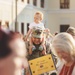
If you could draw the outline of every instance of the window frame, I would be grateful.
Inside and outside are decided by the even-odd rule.
[[[44,7],[45,0],[40,0],[40,2],[41,8],[45,8]]]
[[[70,7],[70,0],[63,0],[63,3],[62,0],[60,0],[60,9],[69,9]]]
[[[37,0],[33,0],[33,5],[36,6],[37,6]]]
[[[60,27],[60,32],[66,32],[66,31],[70,26],[70,24],[61,24]]]
[[[24,0],[20,0],[23,2],[24,2]]]
[[[31,3],[30,2],[30,0],[27,0],[27,4]]]
[[[27,33],[29,31],[29,27],[30,23],[27,23]]]

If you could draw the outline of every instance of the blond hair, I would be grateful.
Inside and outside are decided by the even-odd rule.
[[[52,47],[56,52],[57,53],[57,50],[55,49],[60,49],[58,50],[66,52],[71,55],[74,60],[75,60],[75,41],[71,35],[67,33],[63,32],[65,33],[60,33],[55,36],[52,42]],[[57,55],[58,55],[59,54],[57,54]]]
[[[35,18],[35,17],[38,13],[40,15],[40,19],[42,22],[43,18],[43,13],[39,11],[37,11],[34,15],[34,20]]]

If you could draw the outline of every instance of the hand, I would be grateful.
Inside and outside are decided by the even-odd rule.
[[[26,36],[24,40],[27,41],[27,40]]]
[[[29,49],[29,55],[33,54],[32,53],[31,49],[30,51]]]
[[[46,51],[44,49],[42,52],[42,55],[46,55]]]

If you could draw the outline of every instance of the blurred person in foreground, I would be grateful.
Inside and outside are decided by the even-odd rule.
[[[27,68],[28,66],[26,65],[28,65],[26,57],[26,51],[25,44],[22,37],[19,33],[11,31],[5,30],[0,29],[0,75],[22,75],[22,70],[23,68]]]
[[[52,42],[52,50],[53,48],[60,59],[61,63],[60,64],[57,68],[57,71],[58,75],[75,75],[75,43],[73,38],[70,34],[66,33],[61,33],[57,34],[54,38]]]

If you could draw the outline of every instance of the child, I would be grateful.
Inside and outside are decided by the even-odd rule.
[[[27,34],[25,40],[27,40],[27,39],[32,32],[32,29],[35,27],[41,27],[44,31],[45,29],[44,25],[41,21],[43,20],[43,14],[42,13],[38,11],[38,12],[35,13],[34,18],[34,22],[30,24],[28,33]],[[32,49],[31,51],[32,47],[32,40],[31,37],[29,42],[30,42],[29,54],[32,54]],[[42,45],[43,45],[45,50],[46,50],[45,46],[44,43],[45,45],[45,40],[43,38],[43,42]]]

